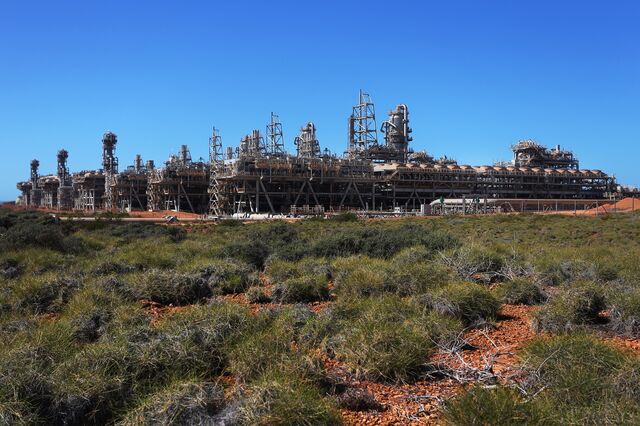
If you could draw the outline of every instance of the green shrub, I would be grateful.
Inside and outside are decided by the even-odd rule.
[[[444,417],[447,424],[456,426],[489,425],[528,425],[545,424],[545,415],[539,411],[535,405],[525,402],[516,391],[500,386],[490,389],[482,388],[476,386],[460,394],[447,403],[444,410]]]
[[[250,285],[254,284],[255,279],[249,265],[237,260],[225,259],[212,262],[207,266],[199,271],[198,274],[207,281],[209,287],[214,294],[227,294],[244,292]]]
[[[449,253],[443,255],[442,259],[445,264],[453,268],[464,279],[475,278],[477,274],[496,274],[505,264],[505,257],[495,249],[471,243],[464,245]]]
[[[60,312],[73,295],[82,285],[81,281],[78,278],[61,276],[53,279],[47,279],[47,277],[26,277],[13,288],[14,308],[23,311],[31,312],[36,314]]]
[[[293,337],[290,333],[285,332],[281,329],[267,326],[260,330],[254,331],[237,342],[230,351],[229,356],[229,370],[237,380],[244,381],[249,381],[259,376],[274,366],[281,366],[289,362],[289,360],[293,355],[291,348]]]
[[[314,275],[307,275],[303,276],[289,278],[283,282],[276,284],[272,291],[272,299],[277,302],[282,303],[307,303],[327,300],[329,296],[329,291],[325,277]]]
[[[202,277],[195,275],[181,274],[158,270],[151,270],[145,273],[136,275],[130,280],[130,284],[125,290],[132,297],[136,299],[145,299],[165,305],[183,305],[195,303],[211,296],[212,292],[207,282]]]
[[[223,247],[220,253],[220,257],[226,257],[233,258],[244,261],[252,265],[258,269],[262,269],[270,253],[269,247],[261,240],[257,240],[253,241],[235,241]]]
[[[357,377],[378,380],[405,380],[414,375],[427,362],[429,355],[435,350],[435,341],[448,332],[440,329],[437,325],[451,325],[447,322],[437,324],[431,316],[416,304],[393,296],[388,296],[372,299],[364,299],[345,309],[353,311],[343,316],[349,317],[336,339],[334,353],[349,365]]]
[[[433,258],[433,251],[422,245],[414,246],[403,249],[393,256],[391,260],[390,260],[392,264],[412,265],[418,263],[427,262]]]
[[[500,306],[499,302],[488,289],[480,285],[468,282],[459,282],[450,284],[432,294],[428,294],[421,298],[422,302],[432,309],[441,314],[448,315],[461,320],[468,326],[478,326],[495,320]]]
[[[626,291],[618,291],[610,296],[610,319],[612,327],[617,333],[633,337],[640,337],[640,286]]]
[[[358,297],[368,297],[376,295],[381,295],[385,293],[392,293],[394,289],[385,278],[385,271],[387,266],[387,262],[379,259],[352,257],[353,263],[347,264],[344,262],[334,262],[334,268],[336,271],[336,292],[341,298]],[[347,269],[343,270],[337,269],[343,266],[339,263],[343,263]]]
[[[64,309],[63,316],[63,320],[68,320],[73,328],[76,340],[81,343],[88,343],[96,341],[105,331],[108,323],[112,320],[114,314],[118,309],[126,303],[119,295],[118,293],[101,286],[90,285],[78,291]]]
[[[546,297],[538,285],[526,278],[518,278],[501,283],[496,290],[497,295],[504,303],[511,304],[516,304],[535,305],[541,303],[546,300]]]
[[[440,265],[434,263],[428,262],[404,264],[391,261],[389,265],[383,273],[386,288],[401,296],[410,296],[423,294],[429,291],[443,286],[449,282],[451,278],[448,269]]]
[[[223,371],[227,364],[227,352],[231,339],[245,331],[250,318],[246,309],[227,303],[219,303],[209,306],[197,306],[170,316],[153,329],[148,323],[142,323],[134,312],[129,311],[121,312],[109,325],[106,332],[98,342],[86,346],[75,355],[65,360],[53,371],[54,395],[52,409],[62,423],[107,422],[132,400],[142,398],[147,391],[164,385],[177,378],[205,379]]]
[[[365,227],[357,227],[342,229],[338,232],[332,233],[316,239],[311,249],[312,254],[319,257],[329,257],[348,256],[358,254],[363,254],[373,257],[388,258],[406,247],[421,245],[432,251],[437,251],[457,246],[458,242],[451,236],[443,232],[428,229],[411,224],[404,224],[396,228],[388,227],[381,228]]]
[[[612,392],[611,381],[625,366],[628,361],[623,353],[615,347],[596,338],[585,334],[571,334],[548,338],[537,338],[524,347],[523,366],[528,371],[532,380],[530,384],[534,392],[543,389],[544,396],[550,398],[560,409],[575,406],[588,406],[596,404],[604,399],[617,398],[622,395],[616,395]]]
[[[157,425],[167,425],[171,424],[190,425],[215,424],[221,420],[222,416],[221,412],[225,404],[224,393],[222,387],[214,383],[208,382],[183,382],[170,385],[165,389],[148,397],[137,407],[128,413],[124,419],[117,423],[122,426]]]
[[[296,262],[275,258],[269,259],[266,266],[265,273],[271,282],[275,284],[279,283],[293,277],[300,277],[306,275],[313,275],[327,279],[331,278],[332,274],[331,265],[325,259],[319,258],[306,257]]]
[[[329,217],[329,220],[337,222],[357,222],[358,218],[356,214],[351,212],[343,212],[345,213],[341,213],[333,215]]]
[[[596,283],[579,283],[562,289],[552,297],[547,304],[534,314],[533,322],[532,324],[535,331],[546,331],[558,333],[568,331],[580,326],[598,321],[600,312],[606,308],[605,300],[601,288]]]
[[[339,415],[333,404],[314,386],[293,376],[273,370],[266,373],[248,387],[239,401],[235,415],[231,422],[232,424],[253,425],[337,425],[342,423]]]
[[[264,288],[255,286],[249,288],[245,293],[247,300],[251,303],[267,303],[271,301],[271,297],[267,293]]]

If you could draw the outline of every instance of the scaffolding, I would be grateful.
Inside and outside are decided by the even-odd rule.
[[[112,208],[116,208],[123,212],[140,211],[145,211],[148,207],[147,196],[148,176],[153,170],[153,162],[148,162],[144,166],[141,155],[137,154],[133,165],[129,166],[122,172],[114,175],[111,180],[109,197],[111,197],[110,204]]]
[[[210,169],[209,164],[203,161],[193,162],[187,145],[181,145],[180,155],[171,155],[164,168],[154,170],[150,173],[147,187],[148,209],[154,211],[164,210],[187,211],[198,213],[204,213],[208,212],[209,200],[208,192],[210,181],[209,173]]]
[[[581,169],[573,153],[559,146],[549,149],[532,140],[523,140],[512,146],[513,160],[486,166],[459,165],[454,159],[444,156],[437,158],[425,151],[413,151],[409,145],[412,140],[408,105],[400,104],[391,110],[379,129],[384,137],[384,143],[378,142],[374,103],[368,94],[361,90],[349,120],[349,132],[345,155],[337,156],[321,150],[315,123],[309,122],[304,125],[295,139],[296,153],[286,152],[281,122],[276,114],[272,113],[264,135],[257,129],[241,138],[239,146],[223,148],[219,130],[214,127],[209,141],[209,160],[193,161],[188,147],[184,145],[159,169],[149,160],[144,166],[141,155],[137,155],[133,165],[120,172],[115,151],[118,136],[108,131],[102,137],[102,169],[83,171],[70,175],[67,163],[68,154],[64,149],[58,152],[57,175],[40,176],[38,159],[30,162],[30,180],[17,183],[24,206],[95,211],[100,209],[189,211],[217,216],[252,213],[289,214],[317,214],[348,210],[387,212],[424,210],[433,200],[472,197],[493,200],[522,200],[522,205],[531,205],[527,200],[565,200],[569,203],[622,196],[632,191],[617,184],[614,177],[599,170]]]

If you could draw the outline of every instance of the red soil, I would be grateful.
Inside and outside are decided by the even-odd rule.
[[[347,365],[337,360],[324,357],[324,361],[327,373],[345,383],[348,387],[367,389],[382,406],[385,410],[357,412],[343,409],[341,413],[346,425],[420,425],[442,423],[441,414],[442,402],[454,396],[475,382],[472,374],[465,383],[446,376],[438,378],[426,378],[410,383],[382,383],[365,380],[356,380],[349,370]],[[518,378],[519,353],[523,345],[538,335],[531,328],[530,316],[539,308],[521,305],[503,305],[498,319],[494,327],[475,329],[465,333],[464,338],[469,344],[469,348],[454,353],[441,349],[426,362],[444,369],[463,371],[485,371],[496,376],[499,381]],[[640,340],[602,334],[602,338],[625,350],[640,354]],[[154,317],[154,322],[161,321],[162,317],[190,307],[164,307],[152,302],[142,302]],[[253,304],[248,302],[243,294],[221,296],[225,299],[247,306],[255,313],[262,307],[275,307],[279,304]],[[332,301],[308,304],[315,312],[330,306]],[[232,378],[226,377],[230,384],[235,384]]]

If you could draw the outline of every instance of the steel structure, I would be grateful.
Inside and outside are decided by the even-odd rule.
[[[113,175],[110,181],[108,194],[111,208],[116,208],[122,211],[142,211],[147,210],[148,206],[147,197],[148,177],[153,170],[153,162],[148,162],[144,166],[141,155],[137,154],[134,160],[134,164],[126,168],[123,172]]]
[[[203,161],[193,162],[187,145],[182,145],[179,155],[171,155],[164,168],[156,169],[150,172],[147,185],[148,209],[153,210],[165,210],[186,211],[204,213],[208,210],[209,200],[208,191],[210,183],[209,164]]]
[[[214,127],[213,126],[212,135],[209,140],[210,181],[208,190],[209,194],[209,208],[208,210],[210,215],[220,215],[224,212],[225,207],[221,198],[219,183],[216,177],[217,175],[217,170],[220,170],[223,164],[222,141],[219,130]],[[272,140],[275,148],[277,139],[274,133]],[[272,112],[272,125],[274,116]],[[280,137],[282,134],[280,130]]]
[[[282,128],[282,124],[279,119],[278,115],[272,112],[270,119],[270,123],[266,127],[267,143],[266,148],[267,154],[272,155],[284,155],[285,153],[284,138]]]
[[[624,194],[625,188],[617,185],[614,178],[598,170],[581,169],[573,153],[557,146],[551,150],[529,139],[512,145],[513,161],[487,166],[460,165],[454,160],[445,156],[438,159],[424,151],[413,151],[408,106],[398,104],[381,124],[380,131],[384,137],[384,143],[378,143],[375,109],[369,95],[361,91],[350,116],[347,149],[344,156],[337,156],[321,150],[316,126],[310,122],[303,126],[294,141],[296,153],[286,153],[281,122],[276,114],[272,113],[264,137],[258,129],[243,137],[238,147],[223,147],[219,130],[214,128],[209,139],[209,160],[193,161],[186,144],[159,169],[149,160],[144,166],[141,156],[137,156],[132,166],[119,173],[115,148],[118,136],[109,131],[102,138],[102,169],[77,172],[71,178],[66,163],[68,153],[62,149],[58,154],[58,170],[55,176],[39,176],[37,159],[31,162],[30,180],[17,183],[23,203],[30,206],[64,209],[95,210],[99,209],[188,211],[219,216],[242,213],[261,213],[313,214],[350,209],[384,212],[423,210],[433,201],[442,198],[463,200],[477,198],[497,200],[538,200],[596,200]]]
[[[353,106],[352,113],[349,118],[348,125],[348,138],[349,140],[347,154],[352,157],[366,157],[369,149],[378,145],[375,111],[374,105],[369,95],[360,90],[357,105]]]
[[[116,207],[113,203],[114,199],[112,192],[112,187],[114,184],[114,179],[118,171],[118,160],[115,154],[115,147],[117,143],[117,136],[113,133],[109,131],[104,134],[102,141],[103,145],[102,168],[104,175],[105,182],[104,199],[104,208],[108,210],[112,209]]]

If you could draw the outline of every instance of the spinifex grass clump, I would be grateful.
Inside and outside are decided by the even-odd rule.
[[[231,420],[231,424],[253,425],[338,425],[342,423],[340,416],[334,405],[319,389],[308,382],[297,377],[277,370],[270,370],[248,385],[238,402]]]
[[[601,286],[596,283],[582,282],[584,283],[569,284],[557,293],[534,315],[533,324],[534,329],[539,331],[562,332],[568,331],[584,325],[592,324],[598,321],[600,312],[606,308],[606,303]]]
[[[219,424],[225,414],[221,413],[225,405],[224,391],[220,385],[210,382],[188,381],[175,383],[143,400],[140,405],[128,413],[122,421],[117,423],[121,426],[157,425],[167,425],[171,424],[182,425],[196,425]]]
[[[235,341],[229,353],[229,370],[236,379],[243,382],[249,382],[272,369],[295,376],[316,384],[326,385],[326,379],[323,366],[316,355],[300,344],[300,330],[315,316],[306,306],[300,305],[286,308],[282,310],[262,312],[248,331]]]
[[[545,415],[533,404],[526,402],[516,390],[499,386],[494,388],[473,387],[457,396],[447,403],[444,409],[444,417],[447,424],[457,426],[480,425],[531,425],[554,424],[545,422]]]
[[[640,409],[638,403],[640,392],[640,382],[629,378],[638,378],[637,370],[639,363],[637,355],[626,354],[615,347],[596,338],[585,334],[575,334],[535,340],[525,347],[523,356],[525,369],[530,373],[532,393],[538,393],[538,401],[551,411],[559,424],[633,424],[640,420]]]
[[[8,300],[14,310],[36,314],[60,312],[76,291],[82,286],[82,280],[78,277],[66,276],[56,276],[52,274],[48,274],[43,276],[26,276],[22,278],[12,286]]]
[[[206,280],[200,276],[192,274],[181,274],[172,272],[157,270],[151,270],[147,272],[129,276],[128,279],[129,285],[124,288],[124,291],[137,300],[144,299],[166,305],[183,305],[196,303],[211,296],[212,292]]]
[[[252,273],[251,267],[242,261],[231,259],[218,259],[210,262],[207,266],[197,271],[197,274],[206,281],[209,287],[214,294],[227,294],[243,292],[256,282],[255,274]]]
[[[619,290],[613,293],[610,297],[610,319],[612,327],[617,333],[633,337],[640,337],[640,287],[636,287],[626,290]]]
[[[225,368],[227,360],[227,344],[230,339],[243,332],[250,318],[245,309],[224,302],[210,306],[198,306],[175,314],[162,321],[158,327],[151,327],[148,319],[144,321],[129,310],[120,313],[109,325],[105,334],[96,343],[88,345],[76,354],[60,364],[53,372],[54,396],[52,408],[62,422],[76,423],[86,419],[98,422],[108,421],[130,401],[141,398],[150,390],[176,379],[197,378],[205,379],[219,373]]]
[[[497,295],[504,303],[513,304],[535,305],[541,303],[546,300],[546,296],[537,284],[530,279],[526,278],[515,278],[515,279],[504,282],[499,285],[496,290]]]
[[[344,308],[349,312],[340,314],[343,318],[348,317],[334,342],[336,356],[348,364],[356,376],[377,380],[406,380],[418,372],[428,361],[428,357],[435,351],[436,343],[462,330],[461,325],[428,311],[416,304],[393,296],[352,301],[353,305]]]
[[[332,270],[331,266],[327,260],[322,258],[306,257],[298,261],[290,261],[274,258],[268,261],[265,269],[265,273],[272,284],[277,284],[293,277],[312,276],[322,278],[326,281],[332,277]]]
[[[525,380],[520,383],[518,388],[507,388],[500,386],[493,389],[474,388],[461,394],[445,407],[444,414],[448,424],[457,425],[482,424],[585,424],[589,425],[612,424],[637,424],[640,419],[640,385],[639,374],[640,360],[636,355],[625,353],[595,337],[584,334],[567,334],[561,336],[537,338],[526,346],[522,355]]]
[[[348,227],[344,226],[339,232],[333,232],[315,240],[310,252],[316,256],[329,257],[347,256],[361,254],[373,257],[386,258],[390,257],[406,247],[421,245],[433,252],[455,247],[459,244],[457,240],[445,232],[410,224],[406,224],[396,227],[366,227],[358,224]]]
[[[289,278],[282,282],[275,285],[272,292],[272,299],[277,302],[284,303],[306,303],[327,300],[329,296],[329,291],[326,278],[316,275],[306,275],[302,276]]]
[[[252,286],[246,291],[245,295],[247,299],[250,303],[267,303],[271,301],[271,298],[263,287],[256,286]]]
[[[431,309],[441,314],[448,315],[461,320],[468,326],[479,326],[495,320],[500,306],[499,302],[488,289],[480,285],[469,282],[460,282],[450,284],[445,287],[430,294],[424,295],[418,299]]]

